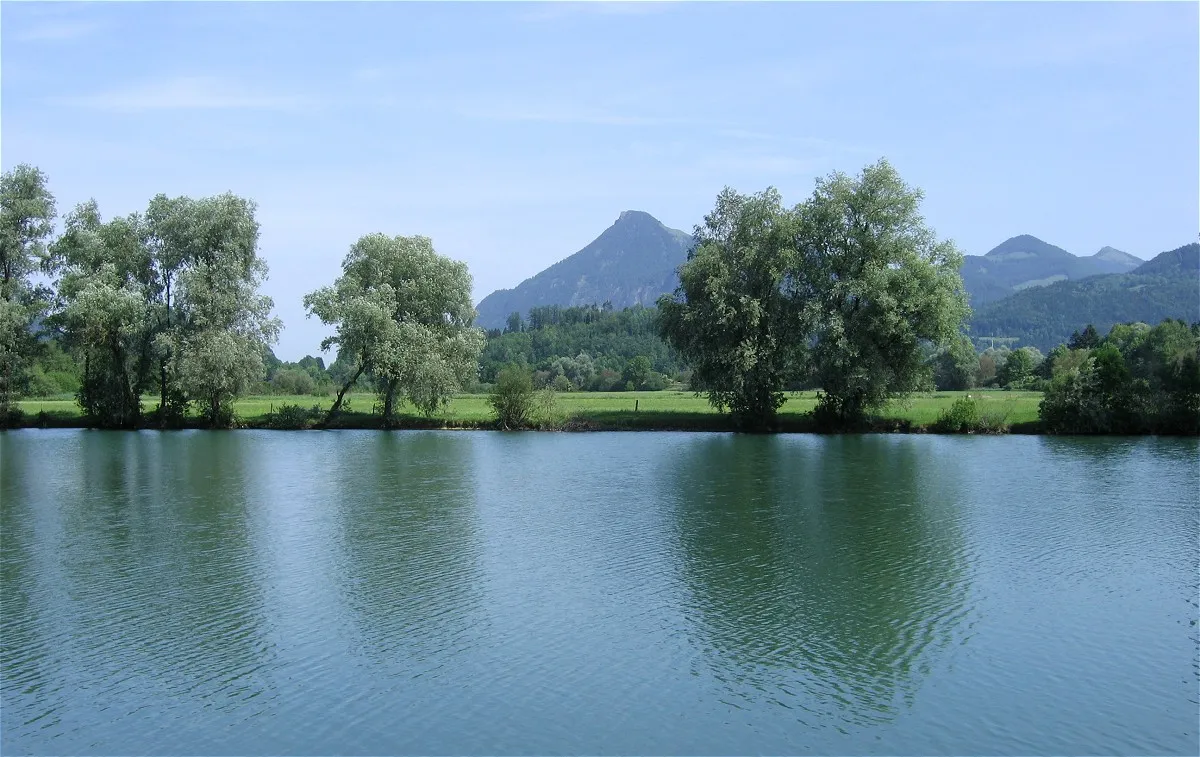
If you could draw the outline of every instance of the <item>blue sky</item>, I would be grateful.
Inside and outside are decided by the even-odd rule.
[[[286,326],[276,353],[291,360],[315,351],[326,329],[303,315],[301,296],[334,278],[349,244],[366,232],[430,235],[439,251],[470,264],[477,300],[498,287],[510,287],[588,243],[627,209],[646,210],[674,228],[692,229],[725,184],[746,192],[776,185],[790,204],[805,199],[816,177],[835,170],[853,172],[883,155],[926,194],[925,215],[940,234],[978,255],[1014,234],[1029,233],[1082,255],[1108,244],[1144,257],[1196,240],[1200,227],[1200,22],[1197,3],[886,3],[581,3],[139,3],[3,3],[0,7],[0,162],[5,170],[26,161],[47,171],[62,212],[93,196],[106,217],[143,209],[154,194],[203,196],[228,190],[257,200],[271,295]]]

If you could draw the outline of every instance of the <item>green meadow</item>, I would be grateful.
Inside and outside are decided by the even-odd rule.
[[[703,396],[679,391],[591,393],[587,392],[557,393],[536,403],[535,419],[542,427],[574,430],[637,429],[724,430],[731,428],[728,414],[714,410]],[[950,407],[956,399],[969,394],[977,401],[981,414],[998,417],[1011,426],[1019,427],[1037,423],[1041,392],[991,391],[922,393],[891,404],[874,418],[872,427],[881,430],[918,430],[934,423],[942,411]],[[422,416],[409,407],[401,408],[396,426],[400,428],[490,428],[495,418],[485,395],[463,394],[455,396],[446,408],[431,417]],[[234,403],[238,425],[245,427],[269,427],[271,414],[287,404],[326,412],[333,402],[333,396],[267,395],[243,397]],[[81,426],[83,418],[73,397],[21,401],[20,406],[27,415],[27,425]],[[779,414],[781,430],[803,431],[812,428],[809,414],[816,405],[816,392],[790,392]],[[372,428],[380,426],[379,414],[375,412],[376,396],[372,394],[348,394],[349,408],[332,425],[343,428]],[[144,410],[148,413],[157,407],[157,398],[144,397]]]

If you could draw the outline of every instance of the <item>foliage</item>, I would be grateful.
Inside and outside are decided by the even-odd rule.
[[[535,385],[549,385],[560,375],[567,376],[573,391],[611,391],[625,384],[624,374],[629,362],[643,356],[650,361],[652,371],[670,375],[678,374],[685,366],[658,333],[658,313],[656,309],[637,306],[617,311],[601,306],[589,305],[566,308],[551,306],[531,309],[529,323],[520,320],[518,328],[489,332],[488,340],[480,359],[480,379],[485,382],[493,382],[497,373],[506,364],[521,362],[535,369]]]
[[[323,415],[324,411],[318,404],[307,409],[297,404],[285,404],[281,405],[278,409],[274,408],[265,416],[264,425],[268,428],[282,430],[295,430],[311,428]]]
[[[270,380],[272,387],[281,394],[294,395],[300,395],[313,394],[317,388],[317,383],[308,372],[297,367],[286,367],[276,370]]]
[[[1200,434],[1200,323],[1189,326],[1182,321],[1168,319],[1152,328],[1140,323],[1115,325],[1097,348],[1060,351],[1054,356],[1053,377],[1040,406],[1040,416],[1047,430],[1053,433],[1143,433]]]
[[[31,283],[30,274],[45,267],[45,240],[50,236],[56,211],[54,198],[46,186],[46,176],[39,170],[25,163],[0,176],[0,413],[8,415],[14,401],[27,386],[31,364],[39,349],[33,324],[46,310],[49,293]]]
[[[970,338],[960,332],[955,338],[951,339],[946,346],[938,350],[932,360],[933,381],[937,390],[966,390],[975,387],[979,370],[979,358]]]
[[[801,368],[807,341],[798,321],[796,307],[786,288],[795,234],[794,217],[782,207],[780,194],[772,189],[747,197],[726,188],[717,198],[716,207],[695,230],[696,246],[679,270],[680,284],[673,296],[665,295],[659,301],[662,335],[692,367],[692,388],[706,393],[711,404],[719,410],[729,408],[738,425],[757,430],[769,428],[782,401],[784,387]]]
[[[982,412],[974,396],[968,395],[957,399],[951,407],[942,411],[931,429],[940,433],[961,433],[965,434],[982,433],[1005,433],[1009,429],[1004,414]]]
[[[838,424],[851,425],[892,398],[907,395],[928,383],[929,367],[921,360],[921,341],[940,345],[954,338],[969,312],[959,272],[963,257],[951,241],[939,241],[918,212],[923,193],[907,185],[886,161],[879,161],[854,178],[838,173],[819,181],[813,196],[798,209],[800,236],[793,276],[796,295],[803,303],[802,320],[814,324],[812,367],[822,394],[823,414]]]
[[[835,427],[860,424],[868,412],[931,384],[931,367],[925,358],[924,344],[942,345],[954,338],[969,311],[958,270],[963,256],[951,242],[938,240],[918,212],[923,193],[906,185],[887,161],[880,161],[853,178],[837,172],[819,181],[812,196],[793,211],[784,210],[774,189],[746,198],[726,189],[696,235],[699,243],[680,273],[681,285],[674,298],[661,299],[663,333],[693,367],[693,387],[707,391],[716,408],[729,407],[744,427],[769,428],[785,387],[810,376],[821,389],[819,419]]]
[[[474,381],[485,336],[471,325],[475,312],[471,302],[472,280],[465,265],[437,254],[428,238],[371,234],[358,239],[342,263],[343,274],[332,285],[308,294],[303,300],[309,314],[336,328],[336,333],[322,342],[322,350],[339,347],[339,360],[352,359],[356,372],[342,387],[329,416],[337,412],[345,392],[365,372],[374,379],[383,404],[384,424],[391,423],[397,399],[406,399],[427,415],[434,413],[455,392]]]
[[[497,376],[494,387],[488,398],[488,403],[495,412],[498,425],[503,429],[510,430],[520,429],[526,426],[533,408],[533,388],[530,373],[523,365],[510,365],[502,369]]]
[[[1036,379],[1035,370],[1040,366],[1044,359],[1039,351],[1031,347],[1024,347],[1009,352],[996,376],[1001,387],[1015,389],[1030,388],[1032,382]]]
[[[1081,334],[1078,330],[1073,332],[1066,345],[1068,349],[1072,350],[1091,349],[1099,346],[1101,341],[1100,337],[1094,325],[1089,323]]]

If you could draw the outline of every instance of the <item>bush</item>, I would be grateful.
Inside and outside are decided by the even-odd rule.
[[[561,430],[565,425],[568,418],[566,412],[562,410],[558,404],[556,391],[548,388],[537,392],[534,399],[533,408],[530,415],[531,422],[538,430]]]
[[[957,399],[951,407],[941,412],[938,419],[932,426],[932,430],[941,433],[1005,433],[1008,429],[1006,416],[993,414],[981,414],[976,400],[969,395]]]
[[[526,368],[516,365],[508,365],[498,373],[494,388],[488,398],[488,403],[496,413],[498,425],[504,429],[519,429],[527,425],[533,402],[533,384],[531,375]]]
[[[650,374],[648,378],[643,383],[640,388],[644,391],[661,391],[666,389],[668,385],[668,379],[665,375],[655,372]]]
[[[306,409],[296,404],[284,404],[277,409],[273,408],[266,416],[266,426],[271,429],[288,430],[296,430],[309,428],[324,415],[322,409],[318,404]]]
[[[4,405],[0,404],[0,429],[17,428],[23,425],[26,417],[24,412],[18,407],[14,405]]]
[[[271,380],[271,384],[277,393],[287,395],[306,395],[313,394],[318,386],[310,374],[300,368],[282,368],[277,370]]]

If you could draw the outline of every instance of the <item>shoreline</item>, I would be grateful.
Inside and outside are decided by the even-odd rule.
[[[328,426],[317,424],[286,427],[269,423],[260,418],[248,419],[226,428],[212,428],[197,422],[163,428],[148,422],[134,427],[106,428],[87,424],[81,417],[66,418],[47,414],[28,415],[18,424],[0,431],[26,429],[85,429],[115,431],[214,431],[223,432],[244,430],[297,431],[415,431],[426,430],[449,431],[502,431],[513,433],[674,432],[719,433],[744,433],[750,435],[796,434],[837,435],[860,434],[922,434],[994,436],[1013,435],[1053,435],[1043,432],[1039,421],[1013,423],[1003,431],[953,431],[935,430],[931,424],[922,424],[903,419],[873,418],[858,428],[837,431],[819,430],[810,418],[802,416],[783,417],[774,429],[756,432],[740,431],[730,422],[728,415],[698,414],[685,419],[676,414],[624,411],[605,418],[573,417],[560,422],[515,429],[501,429],[492,421],[426,419],[416,416],[402,416],[389,426],[384,426],[377,415],[355,414],[338,419]],[[654,415],[669,415],[674,417],[662,418]]]

